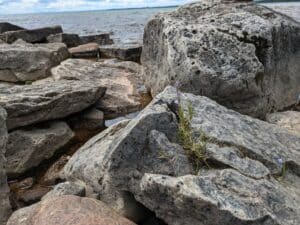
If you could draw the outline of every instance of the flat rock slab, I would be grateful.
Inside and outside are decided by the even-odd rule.
[[[0,34],[8,31],[14,31],[21,30],[25,30],[25,29],[16,25],[6,22],[0,22]]]
[[[69,52],[65,45],[61,43],[43,44],[36,44],[34,45],[25,43],[21,41],[17,41],[19,42],[9,45],[0,45],[0,81],[15,82],[21,82],[32,81],[44,78],[50,75],[50,69],[58,64],[62,61],[69,57]]]
[[[142,45],[138,44],[118,44],[113,45],[110,45],[100,46],[100,53],[101,57],[108,58],[117,58],[121,60],[130,61],[134,61],[139,62],[140,60],[141,55],[142,51]]]
[[[47,27],[29,30],[28,30],[8,31],[1,34],[0,35],[0,39],[10,44],[14,42],[19,39],[21,39],[29,43],[42,43],[46,42],[47,37],[52,34],[63,33],[61,26],[55,26],[53,27]]]
[[[9,134],[7,148],[6,152],[7,164],[6,170],[9,178],[15,177],[20,175],[33,168],[38,166],[43,160],[51,158],[57,150],[59,150],[67,144],[74,136],[74,134],[67,124],[64,122],[51,122],[35,127],[29,127],[11,132]]]
[[[283,112],[279,112],[270,114],[267,115],[266,120],[271,123],[279,125],[281,127],[286,129],[291,133],[295,135],[300,136],[300,112],[296,111],[287,111]]]
[[[70,48],[70,47],[74,47],[80,45],[80,39],[78,35],[76,34],[62,33],[58,33],[60,34],[54,34],[50,35],[47,37],[47,41],[50,43],[62,43],[66,44],[66,46]]]
[[[300,24],[285,15],[276,12],[264,6],[248,1],[235,1],[203,0],[197,3],[187,4],[172,12],[162,13],[157,15],[149,21],[145,28],[143,46],[143,51],[141,60],[145,70],[144,77],[147,87],[152,90],[152,94],[156,95],[162,91],[166,85],[172,85],[178,82],[182,91],[206,96],[215,100],[224,106],[254,117],[264,118],[266,114],[275,111],[291,106],[296,103],[300,90],[299,64],[300,50]]]
[[[94,43],[96,43],[100,45],[109,45],[114,43],[112,39],[110,38],[110,34],[108,33],[104,33],[100,34],[92,35],[80,36],[80,38],[81,44]]]
[[[89,44],[85,44],[77,46],[78,47],[69,48],[69,52],[71,53],[72,57],[77,58],[94,57],[99,57],[100,52],[99,49],[99,45],[96,43],[87,43]]]
[[[106,119],[120,116],[140,110],[142,106],[141,99],[141,92],[139,88],[142,86],[141,74],[137,68],[137,67],[141,68],[141,66],[133,62],[129,63],[124,66],[122,64],[110,62],[111,63],[99,62],[94,62],[89,60],[77,59],[69,59],[52,69],[52,78],[55,80],[79,80],[92,82],[98,85],[106,87],[107,89],[105,96],[96,103],[96,108],[103,111]],[[129,69],[131,64],[132,70]]]
[[[7,125],[9,130],[19,127],[54,119],[63,118],[69,115],[83,110],[98,101],[103,95],[106,89],[105,87],[86,81],[73,81],[64,80],[60,81],[52,82],[46,84],[34,85],[12,86],[10,89],[5,86],[0,86],[0,106],[6,109],[8,114]]]
[[[69,195],[67,196],[60,196],[46,199],[39,203],[26,208],[21,209],[15,212],[9,220],[7,225],[30,225],[34,224],[39,225],[56,225],[58,224],[71,225],[135,225],[136,224],[119,215],[105,204],[95,199],[87,198],[82,198],[75,196]]]

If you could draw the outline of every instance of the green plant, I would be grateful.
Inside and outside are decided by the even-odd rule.
[[[208,139],[204,133],[204,132],[200,131],[200,137],[196,139],[193,136],[192,128],[191,127],[191,123],[193,118],[194,112],[193,108],[191,104],[188,105],[187,116],[182,105],[179,106],[178,113],[179,120],[178,131],[178,135],[181,143],[183,147],[186,151],[189,157],[195,164],[197,168],[198,169],[200,165],[204,163],[207,164],[205,154],[206,144],[208,140]]]

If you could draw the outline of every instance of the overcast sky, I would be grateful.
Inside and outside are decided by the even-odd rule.
[[[0,14],[28,13],[37,12],[67,11],[72,11],[105,9],[118,8],[142,7],[165,6],[183,4],[192,0],[0,0]]]

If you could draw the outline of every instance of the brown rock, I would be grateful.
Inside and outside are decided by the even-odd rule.
[[[81,198],[76,196],[66,195],[67,196],[62,196],[45,199],[45,200],[39,203],[29,207],[21,209],[15,212],[10,218],[7,225],[132,225],[136,224],[132,222],[123,217],[120,216],[105,204],[95,199],[87,198]]]
[[[99,45],[96,43],[90,43],[86,44],[80,45],[76,47],[74,47],[69,49],[69,51],[73,57],[77,58],[90,57],[99,57]]]

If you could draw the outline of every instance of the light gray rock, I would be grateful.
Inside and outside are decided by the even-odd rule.
[[[140,44],[116,44],[114,45],[110,45],[100,46],[100,56],[106,58],[117,58],[121,60],[130,61],[140,62],[140,59],[142,51],[142,45]]]
[[[69,48],[69,52],[71,53],[72,57],[77,58],[98,58],[100,57],[100,53],[99,46],[97,43],[86,43],[88,44],[83,44],[75,47]]]
[[[50,198],[59,196],[68,195],[74,195],[82,197],[86,196],[85,195],[85,186],[81,184],[77,183],[69,182],[66,182],[58,184],[53,188],[53,190],[47,193],[42,199],[43,200],[47,199],[45,198]]]
[[[269,224],[296,224],[300,221],[299,212],[300,195],[297,186],[300,182],[300,138],[292,135],[283,129],[275,125],[237,113],[222,106],[206,97],[183,93],[180,94],[180,101],[186,114],[190,105],[193,109],[193,116],[191,122],[191,132],[196,142],[201,134],[205,135],[204,147],[205,160],[208,166],[203,165],[199,172],[189,161],[182,148],[178,139],[177,103],[178,95],[175,88],[169,87],[160,94],[134,119],[114,125],[93,138],[74,154],[64,168],[66,178],[70,181],[80,181],[93,188],[94,192],[100,194],[100,199],[130,218],[137,209],[126,210],[126,196],[130,193],[141,203],[170,225],[193,224],[231,224]],[[162,183],[158,185],[147,178],[146,173],[157,174]],[[288,171],[286,177],[281,177],[283,183],[276,180],[282,173],[283,165]],[[174,177],[197,173],[200,175],[180,178]],[[188,196],[180,190],[183,185],[189,194]],[[169,178],[171,183],[169,188]]]
[[[96,62],[80,59],[68,59],[60,64],[60,65],[52,69],[52,76],[54,80],[75,80],[88,81],[98,85],[108,87],[105,96],[98,101],[95,106],[98,109],[104,112],[105,119],[115,118],[133,112],[139,111],[142,107],[141,95],[144,93],[141,89],[143,82],[141,78],[141,73],[138,73],[137,68],[139,66],[132,62],[127,64],[132,65],[133,69],[131,70],[117,63],[114,66],[114,63]]]
[[[80,45],[80,39],[78,35],[76,34],[62,33],[58,33],[60,34],[54,34],[50,35],[47,37],[47,41],[50,43],[62,43],[66,44],[66,46],[70,48],[70,47],[74,47]]]
[[[68,143],[74,136],[74,134],[67,124],[64,122],[50,122],[35,127],[31,127],[18,130],[9,133],[6,155],[7,161],[7,165],[6,169],[7,171],[8,177],[15,177],[22,174],[31,169],[39,165],[43,160],[51,158],[55,153],[56,151],[60,149]]]
[[[9,188],[7,184],[7,179],[5,167],[6,167],[6,161],[5,157],[6,145],[8,137],[6,126],[6,116],[7,116],[5,111],[1,106],[0,109],[0,225],[6,225],[7,220],[12,212],[11,209],[9,198],[9,192],[10,192]]]
[[[266,116],[266,120],[271,123],[279,125],[280,127],[284,128],[294,135],[300,136],[300,112],[296,111],[286,111],[284,112],[280,112],[269,114]]]
[[[100,45],[109,45],[114,43],[114,41],[110,38],[110,34],[108,33],[104,33],[100,34],[92,35],[80,36],[81,45],[82,44],[92,43],[96,43]]]
[[[44,78],[50,75],[50,69],[55,66],[56,66],[62,61],[69,57],[69,52],[65,45],[60,43],[44,44],[27,44],[21,41],[17,41],[16,43],[9,45],[0,45],[0,81],[15,82],[21,82],[32,81]]]
[[[21,39],[29,43],[43,43],[47,41],[47,37],[52,34],[63,33],[62,27],[58,26],[54,26],[52,27],[47,27],[29,30],[25,30],[9,31],[0,34],[0,39],[10,44],[14,42],[19,39]]]
[[[62,118],[86,109],[100,99],[104,94],[106,88],[97,84],[85,81],[71,81],[63,80],[61,81],[51,82],[44,84],[35,85],[13,86],[10,89],[5,86],[0,86],[0,106],[6,109],[8,114],[7,125],[9,130],[19,127],[49,120]]]
[[[0,22],[0,34],[8,31],[24,30],[26,29],[23,28],[10,23],[6,22]]]
[[[263,6],[252,3],[231,3],[227,1],[215,0],[204,0],[199,2],[186,5],[172,12],[159,14],[150,20],[145,28],[143,50],[141,62],[145,68],[144,78],[147,86],[155,96],[163,90],[165,86],[180,81],[182,91],[208,96],[223,105],[236,111],[256,117],[264,117],[269,111],[281,109],[296,103],[300,90],[299,64],[300,50],[299,44],[300,40],[300,24],[286,16],[275,12]]]

